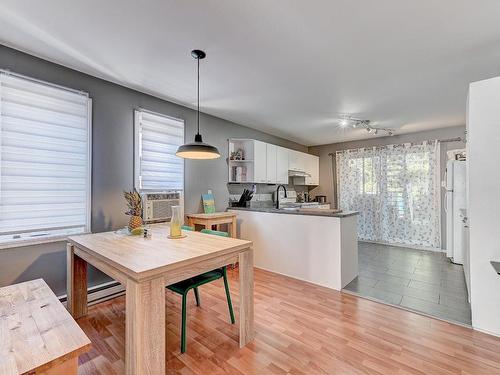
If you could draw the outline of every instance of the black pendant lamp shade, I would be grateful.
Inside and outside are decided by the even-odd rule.
[[[198,130],[195,136],[194,142],[185,144],[179,147],[176,153],[176,155],[183,158],[192,159],[212,159],[219,158],[220,154],[217,148],[203,142],[202,137],[199,131],[200,127],[199,97],[200,67],[200,60],[205,58],[206,56],[205,52],[200,50],[193,50],[191,53],[192,57],[197,60],[198,73],[197,100],[197,128]]]

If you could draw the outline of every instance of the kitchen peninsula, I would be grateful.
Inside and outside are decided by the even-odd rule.
[[[239,238],[253,240],[254,260],[255,267],[267,270],[337,290],[341,290],[358,275],[357,212],[353,211],[335,213],[330,210],[289,210],[270,208],[239,208],[233,207],[228,211],[238,213],[237,222]]]

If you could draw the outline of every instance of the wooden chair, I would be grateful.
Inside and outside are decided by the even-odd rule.
[[[228,305],[231,320],[231,324],[235,323],[234,315],[227,277],[227,270],[225,265],[224,267],[211,271],[202,274],[194,277],[171,285],[166,288],[182,296],[182,312],[181,335],[181,353],[185,353],[186,349],[186,334],[187,312],[187,295],[190,290],[193,289],[196,301],[196,305],[200,307],[200,299],[198,289],[199,286],[212,282],[221,278],[223,278]],[[226,232],[203,229],[201,232],[203,233],[228,237],[230,235]],[[194,227],[182,226],[183,230],[193,231]]]

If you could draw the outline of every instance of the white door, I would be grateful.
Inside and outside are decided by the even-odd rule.
[[[463,224],[463,232],[462,237],[463,235],[464,251],[464,259],[463,264],[466,283],[468,295],[468,301],[470,304],[470,290],[471,292],[470,283],[470,259],[469,236],[469,228],[466,216],[464,217]]]
[[[465,161],[454,161],[453,170],[453,257],[452,259],[454,263],[463,264],[464,256],[463,222],[463,216],[460,211],[466,209],[466,165]]]
[[[277,146],[270,144],[266,144],[266,182],[269,183],[276,183],[277,179]]]
[[[289,150],[282,147],[276,146],[276,182],[279,184],[288,184],[288,180],[289,158]]]
[[[445,201],[446,223],[446,253],[448,258],[453,258],[453,229],[454,225],[453,214],[453,165],[454,161],[448,161],[445,174]]]
[[[267,183],[267,147],[266,143],[260,141],[254,140],[254,183]]]

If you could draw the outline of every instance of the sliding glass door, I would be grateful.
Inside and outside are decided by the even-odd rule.
[[[360,240],[407,245],[439,249],[440,245],[439,144],[435,142],[419,145],[393,145],[379,148],[348,150],[336,153],[339,208],[346,210],[355,210],[360,212],[358,223],[358,235]]]

